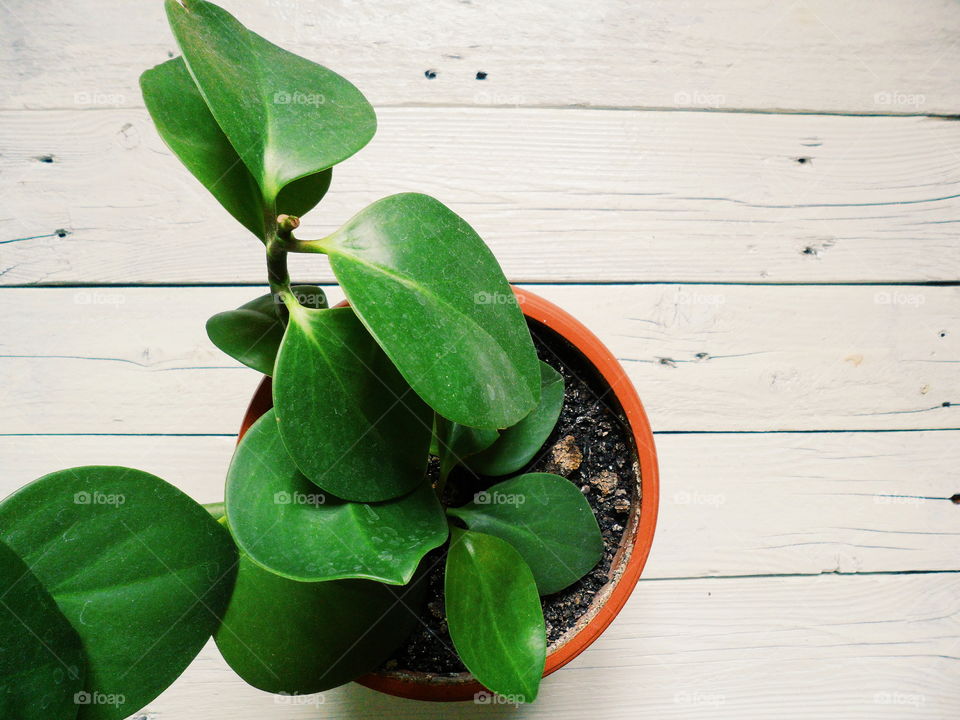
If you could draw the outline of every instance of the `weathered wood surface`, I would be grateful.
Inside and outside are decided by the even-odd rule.
[[[258,31],[351,77],[378,106],[380,133],[366,150],[337,169],[331,195],[300,232],[306,237],[330,231],[371,200],[411,188],[434,194],[465,216],[491,244],[512,280],[525,283],[587,322],[625,364],[656,429],[662,476],[661,522],[644,578],[620,617],[593,647],[546,684],[536,706],[430,705],[387,698],[354,685],[286,705],[241,683],[209,645],[179,681],[135,718],[495,718],[786,718],[951,720],[960,715],[955,668],[960,655],[957,479],[960,388],[960,123],[955,67],[960,59],[960,5],[949,0],[603,2],[541,0],[507,3],[322,0],[220,0]],[[237,424],[258,377],[213,349],[202,330],[205,317],[258,295],[263,282],[262,252],[180,167],[150,127],[137,87],[138,74],[176,51],[158,2],[7,0],[0,4],[0,286],[69,284],[70,288],[0,288],[0,495],[53,469],[87,463],[123,463],[158,473],[203,502],[219,498]],[[296,258],[299,279],[332,280],[322,260]]]
[[[532,282],[945,282],[960,277],[960,245],[955,240],[960,214],[960,123],[941,119],[578,110],[381,108],[379,133],[370,146],[335,170],[332,192],[306,220],[301,238],[329,232],[372,201],[394,192],[416,190],[437,196],[465,217],[491,245],[512,280]],[[0,203],[0,284],[61,283],[263,283],[262,248],[189,174],[161,143],[144,110],[107,109],[97,112],[0,112],[4,141],[0,172],[6,184]],[[324,264],[311,260],[317,278],[332,279]]]
[[[816,286],[550,285],[531,288],[565,308],[597,332],[624,365],[635,384],[657,431],[738,431],[960,428],[960,329],[957,325],[960,287]],[[57,288],[0,290],[0,304],[8,310],[0,340],[0,433],[233,433],[259,377],[217,350],[205,335],[204,322],[211,314],[238,306],[266,290],[254,288]]]
[[[960,571],[960,509],[948,499],[960,490],[954,471],[960,461],[960,431],[930,431],[926,432],[757,434],[741,433],[658,435],[656,439],[662,478],[658,536],[643,577],[656,579],[766,575],[914,571]],[[202,503],[222,500],[224,480],[235,442],[232,436],[173,437],[165,436],[72,436],[0,436],[0,497],[54,469],[91,464],[113,464],[139,468],[165,478]]]
[[[737,0],[720,3],[703,0],[637,3],[624,0],[590,3],[550,0],[490,4],[442,0],[426,3],[385,0],[375,3],[352,0],[225,0],[221,3],[257,32],[348,76],[379,106],[399,104],[656,108],[834,112],[955,114],[960,110],[954,72],[960,53],[957,43],[960,8],[948,0],[846,0],[808,0],[791,3]],[[5,78],[0,106],[13,109],[82,108],[142,105],[136,82],[139,72],[178,52],[158,2],[8,0],[0,9],[6,40],[0,52],[0,77]]]
[[[960,632],[960,580],[956,575],[751,578],[641,582],[627,606],[604,636],[569,666],[545,681],[536,704],[519,708],[459,703],[440,706],[388,698],[354,684],[319,695],[281,700],[243,685],[224,664],[211,644],[185,675],[150,707],[155,720],[219,718],[227,707],[235,720],[270,718],[361,720],[386,717],[408,720],[424,718],[541,718],[578,720],[588,713],[601,717],[633,720],[637,717],[807,720],[950,719],[960,714],[955,682]]]

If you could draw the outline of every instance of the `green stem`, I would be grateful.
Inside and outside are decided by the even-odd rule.
[[[441,472],[440,476],[434,485],[434,491],[438,498],[442,500],[442,496],[445,488],[448,474]]]
[[[315,240],[298,240],[296,245],[293,249],[294,252],[307,253],[315,253],[328,254],[329,250],[326,244],[328,237]]]
[[[206,509],[214,519],[219,520],[225,516],[225,503],[221,501],[222,502],[209,503],[203,504],[204,509]]]
[[[295,238],[291,234],[290,239],[285,248],[288,252],[301,253],[308,253],[329,254],[329,250],[328,243],[331,236],[313,240],[302,240]]]
[[[293,231],[301,224],[298,217],[282,214],[276,217],[275,227],[268,235],[266,243],[266,254],[268,277],[270,289],[277,302],[286,306],[280,314],[285,324],[290,310],[296,311],[299,307],[299,303],[291,289],[291,285],[286,258],[290,252],[307,253],[327,253],[325,243],[329,238],[322,238],[318,240],[301,241],[293,236]]]
[[[272,294],[279,295],[278,299],[283,299],[283,293],[290,291],[290,279],[287,264],[287,252],[284,241],[275,233],[267,239],[266,254],[268,280]]]
[[[288,249],[294,242],[292,232],[299,224],[299,218],[282,214],[276,218],[276,226],[268,235],[266,245],[266,256],[268,280],[271,292],[278,303],[285,306],[281,314],[282,319],[286,322],[286,307],[288,303],[295,300],[291,291],[291,285],[287,262]]]

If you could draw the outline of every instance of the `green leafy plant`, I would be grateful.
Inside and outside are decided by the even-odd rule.
[[[375,201],[326,238],[296,238],[300,217],[318,204],[331,186],[332,167],[362,149],[376,131],[375,112],[355,86],[330,70],[288,52],[250,31],[225,11],[203,0],[166,0],[166,11],[182,55],[145,72],[140,80],[146,105],[164,142],[225,209],[263,244],[270,293],[210,318],[206,328],[213,343],[243,364],[272,377],[273,407],[242,436],[229,469],[224,502],[202,507],[152,474],[119,467],[80,467],[44,476],[0,503],[0,649],[0,712],[4,717],[118,719],[151,701],[178,676],[212,634],[227,663],[249,684],[269,692],[310,693],[340,685],[380,666],[418,624],[430,551],[445,545],[445,618],[455,650],[473,675],[490,690],[530,702],[536,697],[548,647],[540,597],[564,589],[591,570],[603,554],[603,539],[588,503],[577,487],[559,475],[520,472],[535,458],[555,426],[564,400],[563,376],[538,358],[527,324],[498,263],[472,227],[436,199],[411,192]],[[287,263],[290,253],[325,253],[350,305],[329,309],[321,287],[291,284]],[[459,507],[444,507],[458,478],[488,477],[487,488]]]

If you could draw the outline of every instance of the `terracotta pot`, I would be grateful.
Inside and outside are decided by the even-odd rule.
[[[562,309],[529,291],[514,287],[514,291],[525,315],[549,327],[577,348],[593,365],[610,387],[617,399],[629,424],[637,455],[636,475],[639,479],[620,546],[613,559],[607,584],[597,592],[591,605],[575,626],[549,648],[544,673],[544,678],[571,661],[597,639],[621,610],[635,587],[650,551],[655,530],[659,497],[658,463],[652,433],[641,401],[620,363],[590,330]],[[469,701],[485,689],[467,673],[450,677],[421,673],[390,671],[369,674],[356,679],[359,684],[388,694],[409,699],[436,701]],[[265,378],[257,390],[243,419],[239,437],[272,405],[270,378]]]

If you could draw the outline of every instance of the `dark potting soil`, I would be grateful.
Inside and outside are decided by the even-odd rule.
[[[607,582],[612,560],[623,536],[636,483],[634,442],[617,400],[602,377],[574,346],[542,324],[528,320],[539,357],[563,375],[565,382],[564,404],[557,425],[538,455],[522,472],[551,472],[565,477],[578,486],[588,500],[598,521],[604,540],[604,556],[591,572],[564,590],[542,598],[549,647],[574,625],[587,610],[595,594]],[[455,653],[446,624],[443,594],[446,549],[438,548],[427,555],[421,567],[425,569],[428,587],[419,627],[380,669],[449,674],[464,672],[465,667]],[[450,474],[443,500],[445,505],[456,506],[470,501],[475,494],[506,478],[477,477],[461,466]],[[437,462],[431,462],[431,473],[437,474]]]

